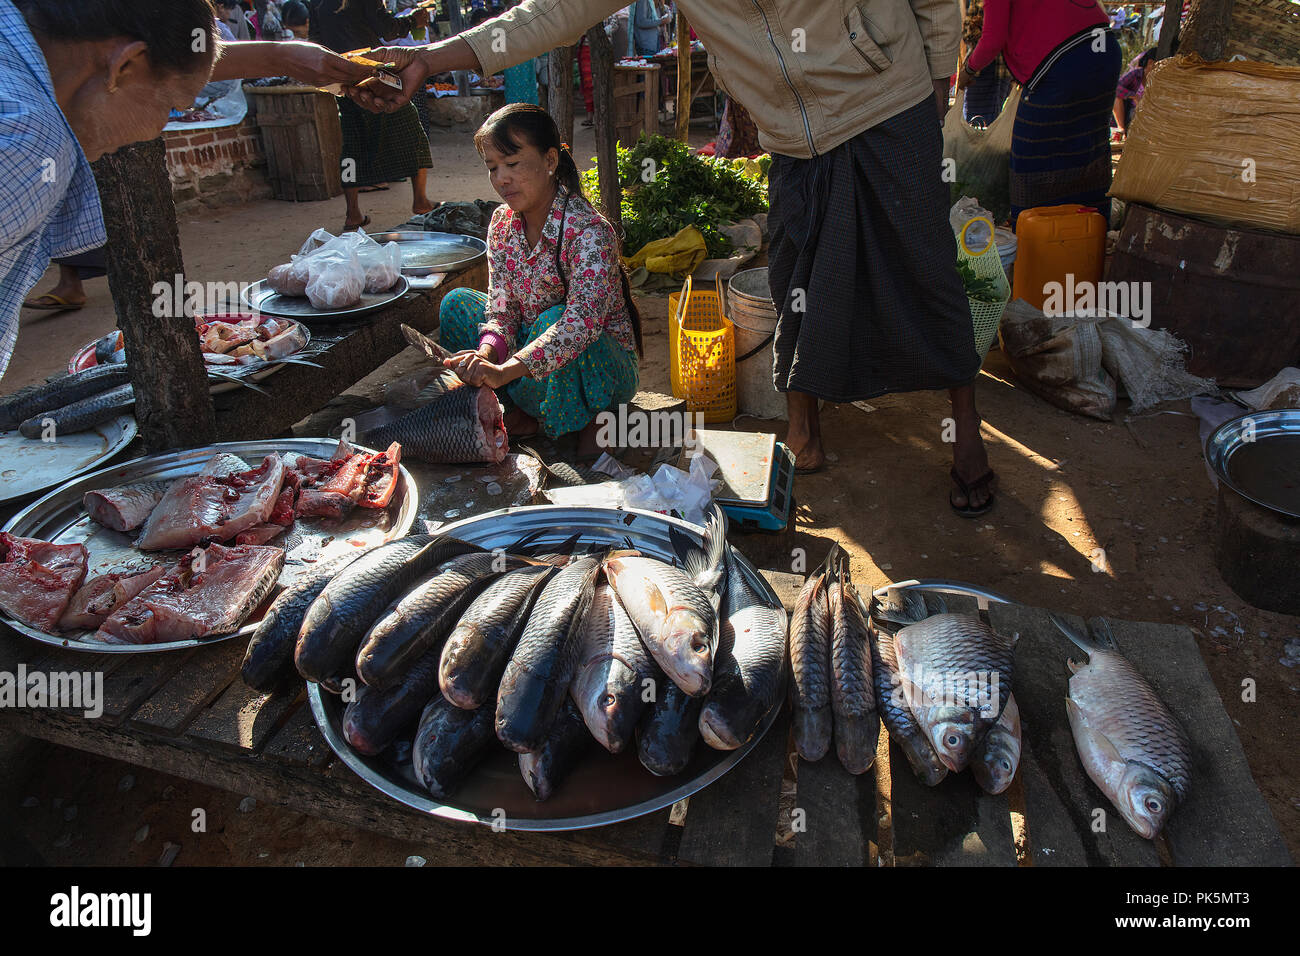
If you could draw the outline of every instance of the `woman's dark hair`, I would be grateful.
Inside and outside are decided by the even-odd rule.
[[[527,145],[531,145],[544,154],[554,148],[560,157],[555,179],[567,189],[569,196],[583,195],[579,171],[568,147],[562,143],[557,126],[548,112],[536,105],[525,103],[512,103],[492,113],[474,135],[474,145],[481,156],[488,145],[504,155],[514,155]],[[632,296],[626,270],[620,262],[619,267],[623,296],[632,326],[638,354],[642,354],[641,316]],[[563,271],[558,269],[559,248],[557,243],[557,268],[563,281]]]
[[[300,0],[288,0],[281,9],[281,24],[287,28],[309,24],[309,10]]]
[[[181,73],[195,72],[211,63],[218,45],[214,8],[209,0],[13,0],[34,33],[59,41],[94,41],[124,36],[146,43],[150,64],[159,69]],[[200,34],[206,36],[205,42],[195,43]]]

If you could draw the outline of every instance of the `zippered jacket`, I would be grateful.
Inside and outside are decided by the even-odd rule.
[[[720,87],[748,110],[759,130],[760,144],[768,151],[805,159],[825,152],[935,94],[933,82],[955,73],[962,18],[957,0],[677,0],[708,51],[708,64]],[[462,34],[488,75],[579,39],[589,27],[627,4],[616,0],[527,0],[502,15]]]

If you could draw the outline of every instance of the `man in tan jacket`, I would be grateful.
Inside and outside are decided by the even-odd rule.
[[[762,146],[774,155],[769,180],[771,240],[768,281],[780,315],[774,345],[774,385],[788,396],[789,424],[786,438],[801,473],[819,470],[825,464],[816,399],[845,402],[916,389],[949,389],[955,436],[950,505],[968,517],[991,508],[996,481],[982,445],[972,383],[982,361],[975,352],[969,307],[956,268],[956,245],[948,220],[948,188],[941,178],[942,132],[950,79],[956,68],[961,22],[958,0],[678,0],[708,51],[709,66],[719,85],[752,114]],[[370,83],[351,95],[371,109],[395,109],[431,74],[460,68],[490,74],[576,40],[590,27],[626,4],[617,0],[526,0],[518,6],[453,39],[423,48],[386,48],[383,56],[402,67],[404,95]]]

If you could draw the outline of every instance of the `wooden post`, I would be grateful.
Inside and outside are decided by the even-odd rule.
[[[683,142],[689,142],[689,124],[691,105],[692,50],[690,40],[690,28],[685,14],[679,9],[676,20],[677,42],[677,81],[675,138]]]
[[[590,47],[595,116],[594,130],[597,154],[600,200],[604,215],[614,225],[616,232],[621,232],[621,188],[618,175],[614,109],[613,104],[613,69],[614,57],[612,45],[604,30],[603,24],[598,23],[587,31],[587,39]]]
[[[122,148],[96,162],[95,172],[107,229],[107,270],[114,307],[122,334],[136,401],[135,414],[147,453],[211,443],[215,437],[215,420],[205,368],[192,317],[175,308],[176,300],[184,301],[184,272],[175,210],[162,138]],[[159,297],[153,289],[157,282],[166,282],[170,309],[158,309]]]
[[[448,12],[449,26],[452,36],[458,36],[465,31],[468,27],[463,15],[460,0],[446,0],[446,7]],[[469,71],[457,70],[452,73],[459,97],[465,97],[469,95]]]
[[[1173,44],[1178,38],[1181,27],[1181,15],[1185,0],[1170,0],[1166,4],[1160,38],[1157,45],[1157,59],[1163,59],[1172,55]]]
[[[1229,38],[1234,0],[1193,0],[1183,40],[1180,46],[1180,53],[1195,53],[1208,61],[1217,61],[1225,59]]]
[[[557,124],[563,142],[573,143],[574,116],[573,105],[573,78],[572,73],[573,47],[563,46],[550,51],[549,60],[548,111]]]

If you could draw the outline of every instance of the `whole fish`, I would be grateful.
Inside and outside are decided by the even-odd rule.
[[[873,680],[878,711],[892,740],[899,746],[918,779],[928,786],[935,786],[947,776],[948,770],[940,760],[907,704],[895,655],[892,634],[873,627],[870,632],[873,661]]]
[[[1021,752],[1021,727],[1018,706],[1011,694],[999,719],[976,751],[970,767],[980,787],[987,792],[994,795],[1004,792],[1010,785],[1017,771]]]
[[[689,765],[700,735],[700,713],[704,705],[704,698],[688,696],[673,681],[664,681],[658,689],[659,697],[648,710],[638,731],[638,756],[643,766],[656,776],[670,776],[680,773]]]
[[[124,364],[114,365],[98,365],[53,381],[22,390],[0,400],[0,430],[11,430],[23,422],[46,411],[63,408],[85,399],[126,384],[130,381],[128,367]]]
[[[459,555],[438,566],[435,573],[400,599],[394,607],[374,624],[363,639],[357,654],[357,669],[364,682],[370,687],[384,687],[400,679],[407,667],[432,647],[441,649],[442,641],[458,619],[462,610],[490,583],[500,574],[522,566],[522,559],[484,552]]]
[[[132,385],[124,384],[61,406],[41,411],[22,422],[18,427],[20,434],[30,439],[40,439],[43,435],[47,424],[52,423],[55,435],[64,435],[78,433],[112,420],[135,405]]]
[[[827,593],[831,623],[831,698],[834,721],[834,740],[839,761],[850,774],[864,773],[875,761],[880,725],[874,690],[870,639],[857,592],[849,576],[847,556],[841,556],[834,579],[828,585]]]
[[[103,526],[119,532],[129,532],[140,526],[166,494],[170,482],[148,482],[90,491],[83,495],[83,506],[92,519]]]
[[[1191,744],[1184,729],[1148,682],[1118,650],[1107,626],[1094,629],[1095,638],[1084,635],[1054,613],[1051,619],[1066,636],[1090,656],[1087,664],[1068,662],[1072,673],[1066,706],[1076,746],[1086,772],[1137,834],[1151,840],[1159,833],[1178,804],[1187,799],[1192,769]]]
[[[462,385],[440,394],[430,403],[405,414],[368,432],[365,437],[370,447],[387,447],[394,442],[401,443],[405,456],[434,463],[497,463],[504,459],[507,452],[507,439],[501,408],[492,389]]]
[[[568,775],[580,762],[591,746],[591,737],[581,715],[571,699],[566,701],[539,749],[533,752],[520,754],[518,759],[521,775],[538,801],[548,800]]]
[[[451,703],[464,709],[476,709],[495,697],[503,670],[513,651],[541,588],[557,572],[554,567],[527,566],[508,572],[493,582],[471,603],[449,635],[440,652],[439,685],[444,696]]]
[[[496,710],[496,734],[509,749],[522,753],[533,751],[540,747],[568,694],[580,648],[579,635],[583,616],[590,605],[601,566],[600,558],[586,557],[569,564],[548,581],[539,595],[526,625],[505,669],[499,686]]]
[[[295,650],[295,664],[304,678],[318,682],[330,679],[347,667],[351,669],[358,645],[367,631],[390,603],[435,566],[458,555],[482,550],[476,546],[456,539],[430,535],[413,535],[386,543],[365,553],[331,580],[312,604],[304,618]]]
[[[825,574],[824,568],[809,576],[796,599],[790,631],[789,645],[792,679],[792,714],[795,744],[800,756],[807,761],[820,760],[830,747],[833,730],[833,715],[831,703],[830,645],[832,629]]]
[[[401,681],[382,689],[361,686],[357,697],[345,709],[342,725],[344,737],[355,750],[366,755],[379,754],[404,732],[408,732],[426,706],[438,693],[438,666],[440,651],[436,649],[428,652],[409,668]]]
[[[752,737],[771,708],[779,705],[785,690],[788,647],[788,617],[783,607],[769,603],[752,585],[733,557],[728,553],[726,587],[721,617],[719,645],[711,688],[700,713],[699,730],[706,743],[715,749],[730,750],[740,747]]]
[[[592,736],[610,753],[619,753],[632,741],[638,721],[647,704],[647,690],[660,675],[659,669],[644,647],[630,619],[610,586],[602,583],[596,589],[591,605],[582,619],[578,665],[570,686],[570,695]]]
[[[261,691],[272,691],[288,673],[293,672],[293,659],[299,631],[308,609],[333,577],[360,555],[341,556],[312,568],[279,594],[266,612],[249,642],[241,669],[241,677],[247,685]]]
[[[688,557],[686,572],[657,559],[615,552],[605,563],[605,574],[650,653],[668,676],[688,695],[700,698],[708,693],[712,681],[714,656],[719,638],[718,605],[726,547],[725,518],[717,505],[707,518],[705,542],[707,551],[694,550]]]
[[[940,593],[914,588],[891,585],[887,587],[884,596],[872,599],[871,615],[878,625],[884,626],[886,630],[896,631],[899,627],[918,622],[930,616],[948,612],[947,602]]]
[[[454,792],[479,762],[491,752],[495,745],[492,707],[469,711],[454,706],[436,693],[422,711],[412,748],[412,766],[417,779],[433,796],[442,799]]]
[[[943,764],[955,773],[965,769],[977,748],[1000,715],[1012,687],[1015,638],[1008,640],[974,616],[942,613],[902,628],[894,637],[894,648],[908,704]]]
[[[562,461],[548,462],[538,453],[528,446],[516,443],[517,452],[528,455],[537,461],[555,485],[566,487],[584,486],[609,480],[609,476],[583,469]]]

